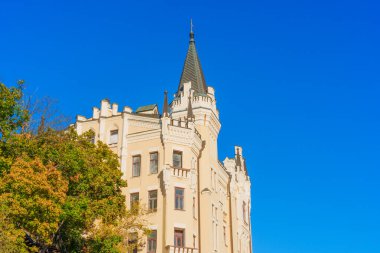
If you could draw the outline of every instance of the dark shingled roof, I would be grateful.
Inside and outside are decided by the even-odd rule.
[[[178,87],[177,96],[183,89],[183,84],[191,81],[191,87],[196,93],[201,94],[207,94],[207,88],[206,83],[199,59],[197,53],[195,46],[194,34],[191,30],[190,35],[190,39],[189,46],[182,73],[181,75],[180,82]]]
[[[157,108],[157,104],[153,104],[149,105],[143,106],[137,108],[136,113],[142,112],[149,111],[153,110],[156,106]]]

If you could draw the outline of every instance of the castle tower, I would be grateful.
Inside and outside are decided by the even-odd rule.
[[[151,212],[148,218],[151,224],[152,235],[147,238],[147,246],[140,252],[185,253],[208,253],[212,252],[229,253],[252,253],[251,240],[250,207],[251,209],[250,183],[242,148],[235,145],[233,157],[220,162],[218,158],[218,137],[221,127],[216,102],[214,89],[207,84],[196,49],[194,33],[191,26],[189,45],[179,83],[173,99],[169,101],[167,92],[164,93],[164,103],[161,116],[156,104],[142,106],[133,111],[128,105],[119,113],[117,104],[111,104],[109,100],[102,100],[100,109],[93,107],[93,115],[89,118],[78,116],[75,126],[79,134],[91,129],[95,132],[95,140],[107,143],[113,151],[119,155],[123,176],[128,182],[128,186],[123,192],[126,196],[126,205],[128,209],[136,200],[144,204]]]

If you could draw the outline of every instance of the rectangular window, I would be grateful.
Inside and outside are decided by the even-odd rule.
[[[149,210],[152,211],[156,211],[157,209],[157,190],[153,190],[148,192],[149,206]]]
[[[175,190],[175,209],[179,210],[183,210],[184,208],[184,190],[185,189],[181,188],[176,187]]]
[[[185,243],[184,245],[184,230],[182,229],[175,229],[174,234],[174,246],[177,247],[184,247]]]
[[[136,193],[131,193],[130,196],[130,204],[131,208],[134,206],[139,204],[139,194],[138,192]]]
[[[195,197],[193,197],[193,205],[192,206],[193,218],[196,218],[195,202]]]
[[[151,253],[155,253],[157,248],[157,232],[156,230],[152,230],[150,234],[148,236],[147,245],[148,251],[146,252]]]
[[[182,168],[182,152],[180,151],[173,151],[173,167],[178,168]]]
[[[150,172],[151,174],[155,174],[158,173],[158,152],[152,152],[154,153],[150,153]]]
[[[132,157],[133,162],[132,169],[132,176],[134,177],[138,177],[140,176],[141,164],[141,156],[139,155],[137,155]]]
[[[246,211],[246,204],[244,200],[243,202],[243,207],[242,205],[243,212],[243,216],[244,222],[247,222]]]
[[[131,247],[128,251],[128,253],[136,253],[138,252],[137,241],[137,237],[138,237],[137,233],[130,233],[128,237],[128,245]]]
[[[223,226],[223,236],[225,245],[227,245],[227,241],[226,230],[226,226]]]
[[[112,130],[111,132],[110,130],[110,135],[109,144],[117,144],[118,142],[118,130]]]

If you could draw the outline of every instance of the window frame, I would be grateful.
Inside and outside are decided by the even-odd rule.
[[[148,210],[151,212],[155,212],[157,211],[158,201],[158,190],[152,190],[148,191]],[[151,198],[151,193],[153,193],[154,191],[156,195],[155,198]],[[155,203],[155,207],[153,208],[151,208],[151,203]]]
[[[157,151],[153,151],[155,152],[150,152],[149,155],[149,173],[152,174],[156,174],[158,173],[159,159],[159,152]],[[153,173],[152,170],[152,161],[156,161],[156,168],[154,169],[156,169]],[[156,160],[152,160],[152,155],[155,154],[156,154]]]
[[[118,129],[113,129],[115,130],[110,130],[109,141],[109,145],[114,145],[118,143],[119,136],[117,135],[119,135],[118,131],[119,133]],[[114,133],[116,133],[116,137],[112,137],[115,136]],[[113,139],[116,138],[115,140]]]
[[[173,167],[176,168],[183,168],[183,152],[178,150],[173,150]],[[175,155],[180,155],[180,166],[176,166],[175,163],[175,158],[174,160]]]
[[[137,206],[139,204],[140,200],[139,196],[139,192],[132,192],[134,193],[130,193],[130,207],[132,208],[135,203],[137,203]],[[132,196],[137,196],[137,199],[136,199]]]
[[[134,244],[138,242],[137,237],[138,239],[138,234],[135,232],[131,233],[129,233],[128,238],[128,245],[130,244]],[[138,251],[138,246],[136,245],[133,249],[129,249],[128,252],[129,253],[137,253]]]
[[[243,220],[246,224],[247,222],[247,209],[246,211],[247,205],[245,201],[244,200],[242,205],[243,213]]]
[[[175,191],[174,192],[175,196],[174,196],[175,198],[174,199],[175,203],[174,204],[175,210],[185,210],[184,206],[185,204],[184,202],[185,188],[179,187],[175,187]],[[182,206],[181,208],[177,208],[177,196],[179,196],[180,201],[181,199]],[[182,190],[182,195],[177,195],[177,190]]]
[[[150,234],[147,237],[147,253],[156,253],[157,249],[157,230],[152,230]],[[154,244],[154,249],[150,249],[150,243],[153,242]],[[152,237],[152,234],[154,234],[154,237]]]
[[[139,154],[137,155],[133,155],[132,158],[132,177],[140,177],[141,173],[141,155]],[[138,158],[139,158],[139,161],[138,166],[139,164],[138,171],[138,175],[135,175],[135,160],[133,159]]]
[[[181,248],[185,247],[185,229],[179,228],[174,228],[174,246],[177,247]],[[182,237],[181,243],[182,241],[181,245],[177,245],[177,240],[175,239],[180,238],[176,236],[179,234],[181,234],[181,239]]]

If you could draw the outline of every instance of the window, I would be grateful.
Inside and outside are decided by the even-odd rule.
[[[131,209],[134,205],[138,205],[139,203],[139,194],[138,192],[136,193],[131,193],[130,196],[130,203]]]
[[[223,236],[225,244],[226,245],[227,245],[227,241],[226,230],[226,226],[223,226]]]
[[[128,237],[128,245],[133,247],[127,251],[130,253],[136,253],[138,252],[137,243],[137,233],[130,233]]]
[[[184,230],[182,229],[175,229],[174,234],[174,246],[177,247],[184,247]]]
[[[158,152],[152,152],[154,153],[150,153],[150,172],[151,174],[155,174],[158,173]]]
[[[243,203],[243,207],[242,205],[243,212],[243,216],[244,222],[247,222],[247,219],[246,214],[247,216],[246,209],[246,204],[244,200]]]
[[[90,142],[93,144],[95,144],[95,133],[91,128],[90,133]]]
[[[212,167],[211,170],[211,187],[214,188],[214,178],[213,180],[214,174]]]
[[[193,205],[192,206],[193,218],[196,218],[195,202],[195,197],[193,197]]]
[[[148,245],[147,244],[148,251],[146,252],[150,253],[154,253],[156,252],[157,244],[157,232],[156,230],[152,230],[150,234],[149,233],[147,243]]]
[[[156,211],[157,209],[157,190],[153,190],[148,192],[149,204],[149,210],[152,211]]]
[[[118,130],[112,130],[111,132],[110,130],[110,135],[109,144],[117,144],[118,142]]]
[[[141,162],[141,156],[139,155],[135,156],[132,157],[133,162],[132,171],[132,176],[134,177],[138,177],[140,176]]]
[[[173,167],[178,168],[182,168],[182,152],[180,151],[174,151],[173,154]]]
[[[181,188],[176,187],[175,190],[175,209],[179,210],[183,210],[184,208],[184,190],[185,189]]]

